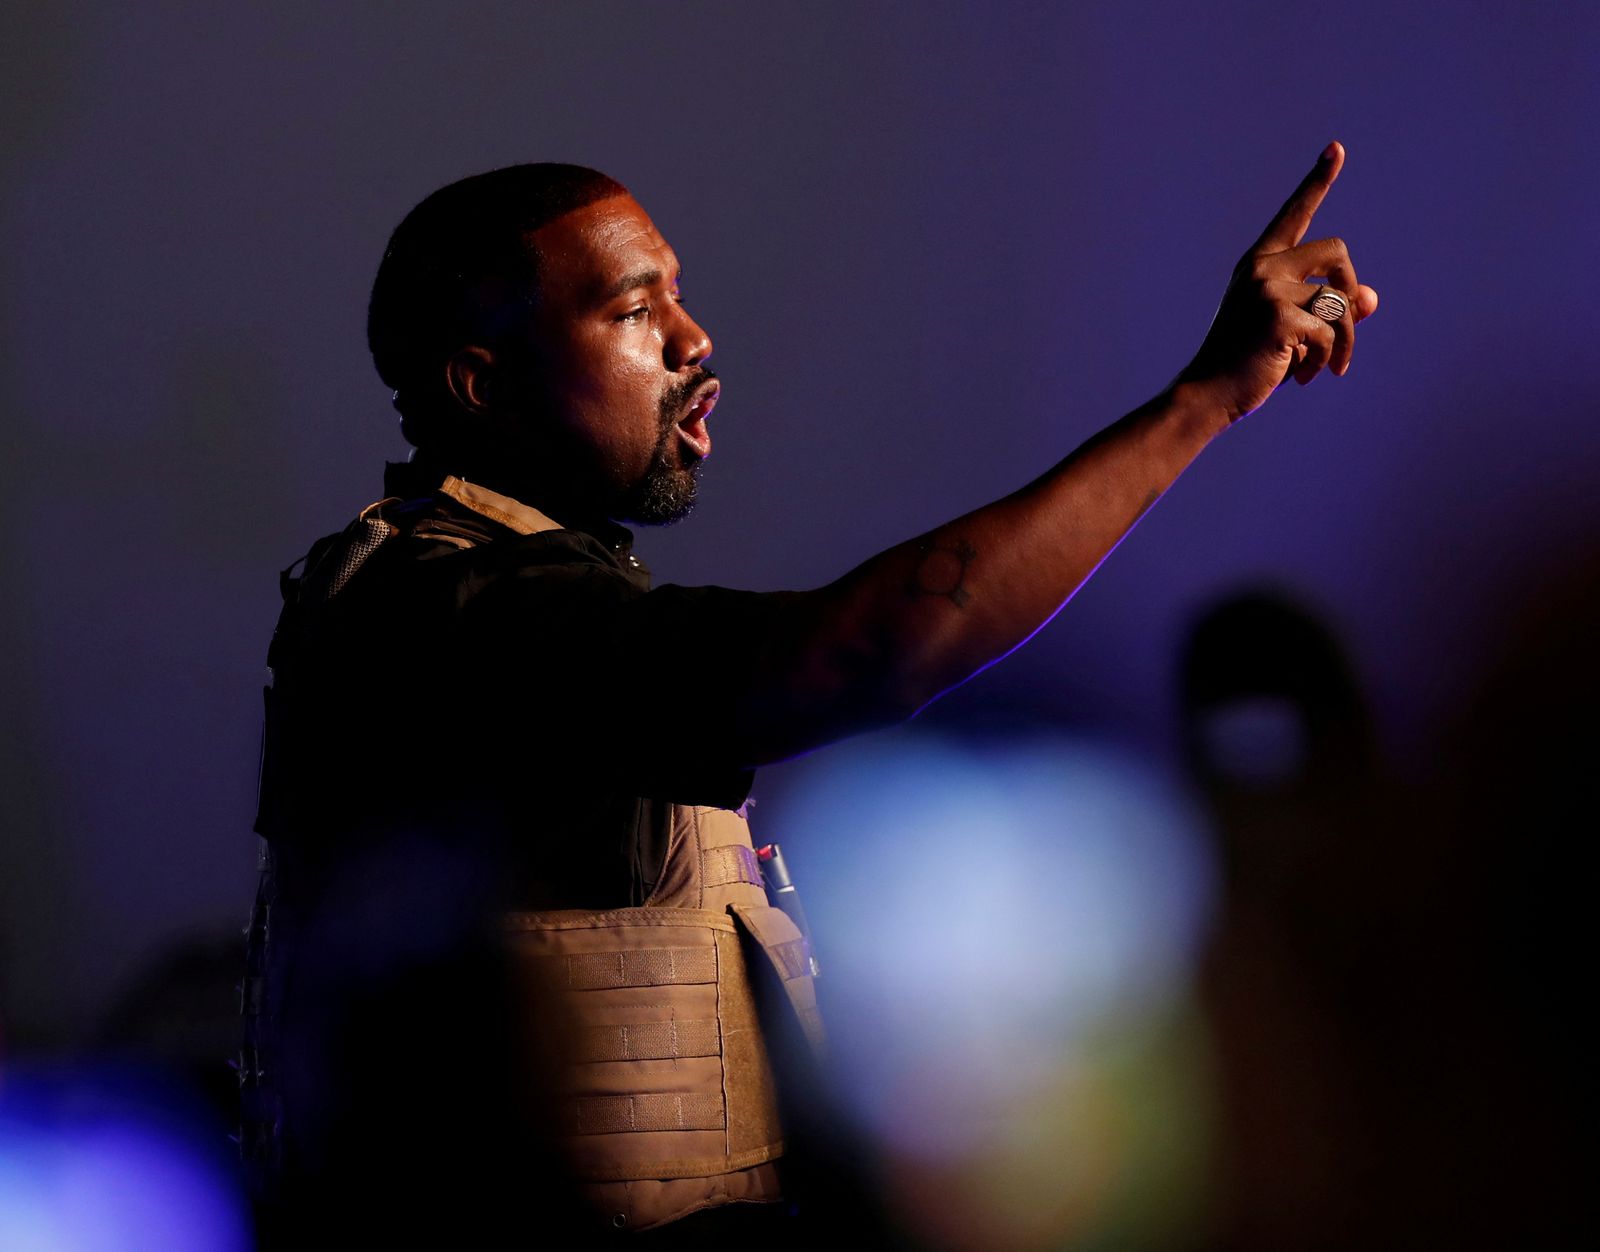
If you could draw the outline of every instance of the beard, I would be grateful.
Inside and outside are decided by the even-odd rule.
[[[660,404],[660,434],[645,472],[627,493],[621,512],[623,519],[643,525],[670,525],[685,519],[692,511],[696,500],[701,462],[697,459],[685,462],[678,434],[677,425],[692,392],[715,375],[710,370],[702,369],[663,394]]]

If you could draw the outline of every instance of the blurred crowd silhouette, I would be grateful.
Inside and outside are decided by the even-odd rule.
[[[1427,777],[1401,783],[1385,765],[1359,681],[1330,631],[1288,597],[1241,595],[1215,608],[1195,628],[1184,659],[1184,730],[1194,771],[1214,805],[1227,889],[1204,971],[1203,993],[1218,1058],[1220,1125],[1215,1228],[1206,1245],[1222,1249],[1561,1247],[1582,1228],[1578,951],[1578,876],[1561,854],[1592,821],[1600,563],[1592,562],[1524,602],[1483,674],[1463,696]],[[1253,709],[1280,737],[1267,769],[1239,765],[1228,719]]]

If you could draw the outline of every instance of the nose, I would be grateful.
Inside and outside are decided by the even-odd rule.
[[[713,347],[712,342],[706,332],[681,305],[675,305],[676,316],[669,331],[665,345],[665,354],[668,367],[674,371],[700,364],[711,355]]]

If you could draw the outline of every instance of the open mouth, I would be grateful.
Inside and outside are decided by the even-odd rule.
[[[721,386],[717,380],[709,380],[696,390],[684,415],[677,423],[678,432],[684,443],[696,458],[702,460],[710,455],[711,441],[706,422],[719,397]]]

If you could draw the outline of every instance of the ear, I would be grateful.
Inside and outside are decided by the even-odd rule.
[[[446,363],[446,382],[452,396],[463,409],[474,414],[487,413],[493,400],[496,365],[494,355],[489,349],[475,345],[468,345],[458,350]]]

